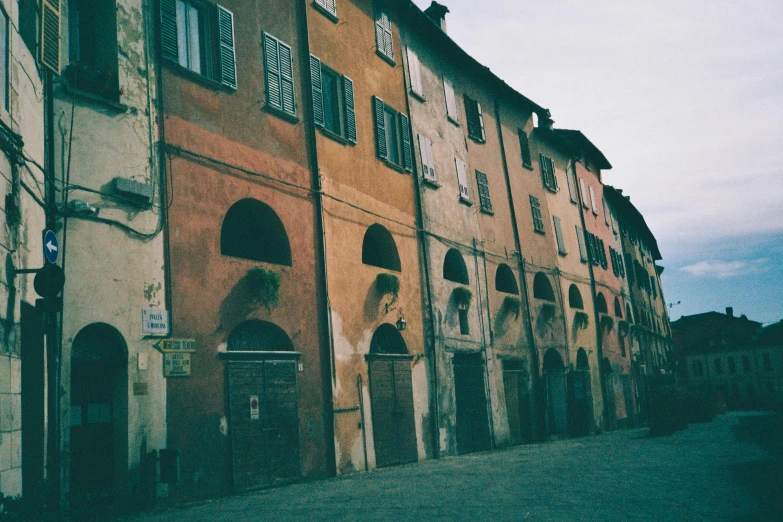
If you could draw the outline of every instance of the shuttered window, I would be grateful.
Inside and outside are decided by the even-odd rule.
[[[394,63],[394,55],[391,22],[386,12],[382,10],[376,11],[376,19],[375,23],[376,29],[376,42],[377,52],[382,56]]]
[[[591,186],[588,187],[589,192],[591,207],[593,214],[597,216],[598,214],[596,199],[594,188]]]
[[[488,213],[492,213],[492,207],[487,177],[485,173],[476,170],[476,177],[479,196],[480,208],[482,212]]]
[[[446,102],[447,116],[450,120],[456,124],[458,124],[459,119],[458,118],[457,108],[455,95],[453,87],[450,81],[444,78],[443,82],[445,98]]]
[[[570,201],[573,203],[578,204],[579,199],[577,186],[576,183],[576,176],[575,171],[573,165],[566,169],[567,180],[567,184],[569,193]]]
[[[410,86],[411,92],[421,98],[423,98],[423,87],[422,83],[420,62],[418,57],[412,49],[408,48],[407,54],[408,56],[408,67]]]
[[[418,136],[421,161],[422,175],[425,180],[434,182],[437,180],[435,171],[431,140],[420,134]]]
[[[413,161],[413,153],[410,127],[408,118],[385,104],[380,98],[373,96],[372,100],[376,139],[376,148],[377,156],[391,164],[408,172],[412,171]]]
[[[585,263],[588,259],[587,249],[585,243],[584,232],[581,227],[575,226],[576,232],[577,240],[580,256],[580,260]]]
[[[217,4],[215,14],[211,14],[203,4],[191,2],[187,0],[160,0],[161,49],[163,58],[232,89],[237,89],[238,80],[233,12]]]
[[[336,135],[350,142],[355,144],[357,140],[354,92],[352,80],[325,67],[317,57],[310,55],[310,65],[313,107],[313,116],[316,126],[329,131],[332,135]]]
[[[296,117],[296,109],[293,74],[293,57],[291,47],[267,33],[263,33],[262,38],[263,42],[267,107],[293,117]]]
[[[554,192],[558,190],[558,186],[555,171],[554,161],[540,153],[539,161],[543,185],[548,189]]]
[[[0,102],[3,108],[8,108],[8,31],[9,27],[8,18],[4,11],[0,10]]]
[[[42,0],[42,22],[40,26],[41,33],[40,42],[40,59],[41,63],[57,75],[61,73],[60,54],[60,47],[61,43],[60,30],[61,13],[60,8],[60,0]]]
[[[531,156],[528,137],[524,131],[520,129],[518,132],[522,160],[523,166],[528,168],[532,168]]]
[[[336,18],[337,17],[336,6],[336,0],[315,0],[314,4],[324,12],[329,15]]]
[[[558,249],[559,255],[566,255],[567,253],[562,231],[560,218],[556,216],[553,216],[553,222],[555,234],[556,242]]]
[[[540,204],[538,198],[532,195],[529,196],[531,206],[532,218],[535,232],[544,234],[545,233],[543,221],[540,208]]]
[[[585,209],[589,208],[588,194],[587,193],[586,186],[583,179],[579,177],[579,185],[581,196],[582,204]]]
[[[606,226],[611,226],[610,212],[609,211],[608,207],[604,198],[602,198],[602,205],[605,221]]]
[[[459,188],[459,195],[461,200],[468,202],[470,201],[466,169],[465,163],[459,158],[455,158],[455,165]]]
[[[464,97],[465,103],[467,124],[468,128],[468,136],[474,140],[482,143],[486,141],[486,136],[484,126],[483,115],[481,106],[479,102],[467,96]]]

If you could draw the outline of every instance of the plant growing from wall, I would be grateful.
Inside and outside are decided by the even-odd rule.
[[[547,321],[555,317],[555,305],[551,303],[546,303],[541,306],[539,313],[539,318],[544,321]]]
[[[279,305],[279,293],[281,281],[280,275],[274,270],[260,266],[252,268],[248,271],[247,278],[253,297],[254,303],[265,308],[270,312]]]
[[[608,315],[603,315],[601,318],[600,323],[602,328],[608,331],[612,329],[614,325],[614,321],[612,317]]]
[[[627,335],[629,332],[629,325],[628,321],[620,320],[618,324],[618,331],[620,335]]]
[[[574,327],[580,329],[586,329],[589,323],[589,319],[588,314],[582,311],[576,311],[574,318]]]
[[[505,296],[503,303],[503,309],[507,312],[505,313],[514,314],[515,318],[518,318],[521,306],[521,303],[519,298],[512,296]]]
[[[472,300],[472,293],[467,287],[459,287],[455,288],[452,295],[457,308],[465,310],[469,308]]]
[[[377,292],[382,296],[387,295],[391,295],[391,301],[387,304],[387,308],[397,302],[399,295],[400,287],[400,283],[399,279],[396,275],[387,273],[379,273],[376,278],[375,285]]]

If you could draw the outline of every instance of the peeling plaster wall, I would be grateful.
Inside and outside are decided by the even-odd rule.
[[[16,163],[12,154],[0,153],[0,196],[12,195],[20,210],[20,219],[16,222],[8,219],[8,207],[4,205],[3,220],[4,225],[0,230],[0,252],[4,261],[0,264],[0,391],[0,494],[12,497],[23,494],[22,479],[22,375],[20,333],[20,307],[22,301],[34,305],[37,296],[33,289],[33,274],[10,277],[7,268],[10,262],[16,269],[41,267],[42,256],[41,231],[44,227],[44,211],[30,193],[42,198],[43,174],[32,162]],[[8,49],[8,108],[0,106],[0,120],[9,130],[22,138],[24,155],[43,166],[44,160],[43,103],[43,88],[34,57],[18,33],[18,1],[2,0],[2,7],[9,19]]]
[[[127,433],[115,441],[116,474],[119,491],[127,493],[139,482],[138,467],[145,452],[166,447],[166,381],[163,377],[161,353],[152,347],[156,340],[142,334],[142,308],[166,308],[160,182],[155,146],[158,132],[156,124],[153,15],[141,0],[117,0],[117,42],[120,95],[118,104],[72,92],[64,75],[55,91],[55,133],[56,177],[64,183],[70,178],[69,199],[78,199],[100,209],[99,218],[114,221],[148,235],[144,239],[112,225],[75,217],[67,218],[67,237],[61,227],[59,231],[61,262],[65,267],[66,283],[64,292],[61,408],[64,490],[69,488],[70,430],[70,400],[71,382],[71,350],[74,337],[86,326],[96,323],[107,323],[120,332],[128,348],[127,370],[128,380]],[[118,176],[151,185],[154,191],[152,206],[146,208],[118,198],[111,181]],[[63,61],[68,54],[67,3],[63,3]],[[115,410],[115,423],[124,424],[122,407]],[[139,359],[147,358],[148,369],[140,369]]]

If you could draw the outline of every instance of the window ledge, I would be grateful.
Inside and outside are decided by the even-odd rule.
[[[534,229],[534,232],[541,235],[545,235],[545,231],[544,230],[540,230]]]
[[[411,173],[403,167],[394,163],[389,160],[385,159],[381,159],[379,158],[386,166],[398,172],[404,174],[406,174]]]
[[[420,101],[421,102],[425,102],[427,101],[423,95],[423,94],[418,93],[412,89],[409,89],[409,93],[410,93],[412,97]]]
[[[101,96],[89,92],[74,88],[69,83],[63,83],[63,91],[68,94],[75,97],[97,103],[98,104],[110,109],[118,114],[127,112],[131,110],[128,106]]]
[[[228,92],[235,92],[236,90],[221,83],[213,79],[191,70],[171,60],[166,59],[165,61],[168,65],[169,69],[177,75],[194,81],[214,90],[220,90]]]
[[[324,135],[332,140],[337,142],[343,145],[354,145],[354,143],[348,140],[343,136],[328,129],[322,126],[318,126],[319,131]]]
[[[318,11],[322,14],[328,19],[334,23],[339,23],[339,19],[335,14],[330,12],[324,8],[319,4],[313,0],[312,6]]]
[[[485,139],[478,137],[469,135],[468,137],[473,141],[480,144],[484,144],[486,143],[486,139]]]
[[[396,63],[393,58],[391,58],[386,55],[376,48],[376,54],[390,65],[393,67],[396,67]]]
[[[473,206],[473,202],[468,199],[464,197],[460,196],[459,199],[459,203],[469,206]]]
[[[431,187],[436,189],[441,187],[441,186],[440,182],[439,184],[436,179],[432,179],[422,176],[422,181],[427,185]]]
[[[492,216],[494,216],[494,212],[491,210],[480,209],[481,213]]]
[[[533,164],[526,164],[524,163],[522,164],[523,168],[524,168],[528,170],[533,171],[534,169],[532,165]]]
[[[281,118],[292,123],[297,124],[301,121],[296,115],[293,115],[282,110],[276,108],[269,105],[265,105],[263,110]]]
[[[447,116],[447,120],[453,124],[458,127],[462,126],[461,125],[458,120],[455,119],[448,115]]]
[[[559,191],[558,189],[554,189],[546,185],[544,185],[544,189],[545,187],[549,192],[554,193],[558,193]]]

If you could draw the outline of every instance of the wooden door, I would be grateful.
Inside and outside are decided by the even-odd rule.
[[[503,377],[507,411],[511,440],[515,445],[527,442],[532,439],[532,420],[530,410],[527,373],[521,361],[503,361]]]
[[[268,486],[292,480],[300,476],[299,423],[296,378],[296,360],[279,361],[233,361],[228,364],[229,392],[234,488],[239,491]]]
[[[377,467],[382,467],[418,461],[418,453],[416,440],[410,357],[388,356],[379,355],[369,360],[369,377],[373,431],[373,437]]]
[[[547,370],[545,378],[547,405],[547,422],[549,433],[559,435],[565,435],[567,430],[566,395],[566,391],[565,378],[563,370]]]
[[[484,382],[484,364],[480,354],[455,354],[453,359],[456,412],[456,419],[457,451],[461,454],[490,449],[491,445],[487,409],[486,394]]]

